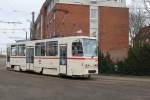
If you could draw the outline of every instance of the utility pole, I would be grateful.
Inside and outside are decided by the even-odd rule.
[[[2,55],[2,47],[1,50],[0,54]]]
[[[26,29],[22,29],[25,33],[26,37],[25,35],[27,41],[28,37],[28,33]]]
[[[26,33],[26,41],[27,39],[28,34],[27,36],[27,30]]]

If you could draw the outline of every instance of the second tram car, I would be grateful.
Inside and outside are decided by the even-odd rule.
[[[88,76],[92,74],[98,74],[98,64],[97,49],[97,45],[96,38],[89,37],[83,36],[76,36],[74,37],[65,37],[49,39],[42,40],[15,42],[17,43],[9,44],[7,47],[7,68],[12,70],[19,71],[33,71],[39,73],[50,75],[58,75],[77,76]]]

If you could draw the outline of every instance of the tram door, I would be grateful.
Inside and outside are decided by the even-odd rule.
[[[60,62],[59,68],[60,74],[66,74],[67,76],[67,44],[63,45],[60,45],[60,59],[59,64]]]
[[[34,48],[32,47],[27,47],[26,50],[26,64],[27,70],[34,70]]]

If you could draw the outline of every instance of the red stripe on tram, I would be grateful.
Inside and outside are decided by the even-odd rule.
[[[36,59],[60,59],[58,58],[52,58],[40,57],[33,57]]]
[[[67,58],[67,60],[99,60],[96,58]],[[40,57],[33,57],[36,59],[61,59],[59,58],[52,58]],[[25,57],[10,57],[13,58],[27,58]]]
[[[66,58],[69,60],[97,60],[97,58]]]
[[[65,58],[68,60],[99,60],[96,58]],[[59,58],[51,58],[39,57],[35,57],[35,59],[61,59]]]

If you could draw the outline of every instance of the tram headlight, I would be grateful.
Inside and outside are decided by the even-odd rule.
[[[93,65],[88,64],[85,64],[85,68],[96,68],[97,66],[97,64],[91,64]]]
[[[86,63],[85,68],[90,68],[90,66],[91,65],[87,64]]]
[[[97,64],[90,64],[82,63],[82,66],[86,68],[86,69],[91,68],[96,68],[97,66]]]
[[[82,63],[82,67],[83,66],[87,68],[89,65],[87,64]]]

